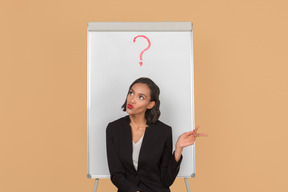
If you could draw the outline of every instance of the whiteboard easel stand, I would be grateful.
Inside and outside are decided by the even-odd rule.
[[[191,192],[188,180],[188,178],[184,178],[186,186],[187,192]],[[98,181],[99,183],[99,178],[96,178],[95,181],[94,185],[93,192],[96,192],[97,191]]]
[[[187,192],[191,192],[190,189],[189,185],[188,178],[184,178],[187,190]]]
[[[95,180],[93,192],[96,192],[97,191],[98,181],[99,183],[99,178],[96,178]]]

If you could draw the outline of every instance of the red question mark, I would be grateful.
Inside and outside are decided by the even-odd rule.
[[[139,63],[141,67],[143,63],[142,60],[143,60],[142,57],[143,53],[149,49],[151,45],[151,44],[150,40],[145,36],[143,35],[139,35],[135,37],[133,41],[134,43],[136,39],[136,38],[141,37],[145,38],[148,42],[148,47],[141,52],[140,55],[140,62]]]

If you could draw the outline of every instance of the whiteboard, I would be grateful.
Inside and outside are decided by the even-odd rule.
[[[160,88],[160,107],[161,115],[159,120],[172,127],[173,139],[173,151],[175,148],[175,144],[179,135],[183,133],[194,129],[194,86],[193,43],[192,22],[88,22],[87,47],[87,137],[87,178],[110,178],[107,160],[106,149],[106,128],[108,123],[128,114],[122,111],[121,107],[125,100],[128,92],[128,89],[132,82],[140,77],[147,77],[153,80]],[[179,172],[177,177],[195,177],[195,144],[183,149],[183,157]],[[150,44],[149,49],[142,53],[142,65],[140,65],[141,57],[141,52],[149,46],[149,40]]]

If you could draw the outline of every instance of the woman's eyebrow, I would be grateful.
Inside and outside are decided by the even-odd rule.
[[[138,94],[141,95],[142,97],[142,95],[146,97],[147,99],[147,96],[145,94],[141,93]],[[135,92],[131,87],[130,91],[131,89],[134,93]]]
[[[148,97],[144,94],[140,93],[139,95],[141,95],[142,97],[142,95],[146,97]]]

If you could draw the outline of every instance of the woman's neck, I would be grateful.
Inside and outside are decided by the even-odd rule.
[[[129,115],[130,120],[133,125],[141,126],[142,125],[146,125],[146,120],[144,116]]]

